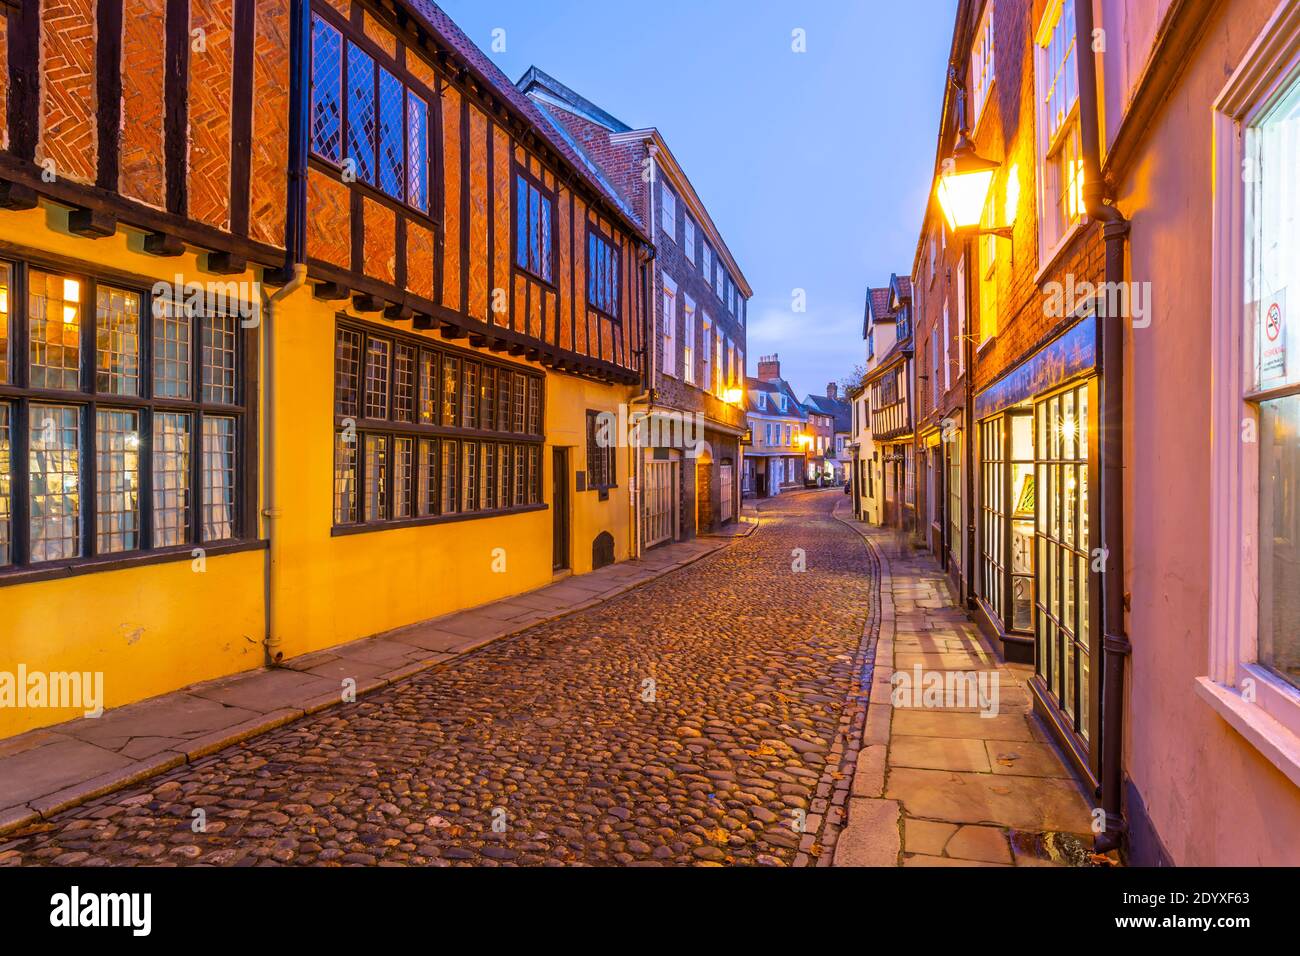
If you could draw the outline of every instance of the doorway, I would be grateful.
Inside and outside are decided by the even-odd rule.
[[[553,486],[552,490],[553,536],[553,570],[558,571],[570,569],[570,501],[569,478],[569,449],[555,448],[553,452]]]

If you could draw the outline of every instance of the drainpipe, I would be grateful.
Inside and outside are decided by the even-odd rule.
[[[291,88],[286,223],[286,259],[283,271],[273,279],[285,282],[274,295],[268,296],[262,287],[262,433],[263,469],[262,514],[267,542],[264,561],[264,643],[267,666],[279,665],[283,660],[282,637],[275,625],[273,612],[274,578],[279,546],[275,527],[280,515],[276,495],[275,475],[276,455],[275,423],[277,414],[274,352],[275,340],[274,319],[277,306],[306,283],[305,240],[307,158],[307,92],[310,87],[310,63],[307,46],[310,36],[310,8],[307,0],[293,0],[291,31]]]
[[[643,343],[643,391],[629,402],[629,412],[633,406],[646,404],[648,413],[653,412],[655,371],[656,332],[653,318],[655,307],[654,258],[647,255],[641,283],[645,306],[643,317],[646,333]],[[630,448],[631,475],[629,479],[632,539],[630,553],[634,558],[642,555],[642,514],[644,449],[637,443]],[[649,160],[649,175],[647,199],[648,228],[653,238],[655,218],[655,199],[654,188],[657,178],[657,147],[653,143],[648,146]]]
[[[1095,838],[1095,850],[1101,854],[1120,847],[1127,831],[1122,809],[1123,712],[1125,659],[1132,653],[1125,627],[1122,446],[1123,440],[1123,314],[1110,315],[1111,295],[1100,296],[1097,309],[1101,332],[1101,422],[1099,445],[1103,515],[1101,525],[1104,563],[1102,612],[1104,660],[1101,717],[1101,797],[1107,829]],[[1106,289],[1124,280],[1125,244],[1131,224],[1113,204],[1100,169],[1100,135],[1095,55],[1089,55],[1094,24],[1092,2],[1076,2],[1076,45],[1078,49],[1081,142],[1084,160],[1084,199],[1088,216],[1104,223]]]
[[[962,347],[965,354],[963,464],[964,483],[963,520],[966,530],[961,548],[963,565],[961,577],[965,586],[961,598],[966,607],[974,609],[975,579],[976,518],[975,513],[975,419],[974,397],[975,347],[969,319],[972,300],[974,264],[972,260],[973,242],[969,237],[964,242],[963,254],[965,261],[964,277],[965,287],[963,291],[966,313],[966,326]]]

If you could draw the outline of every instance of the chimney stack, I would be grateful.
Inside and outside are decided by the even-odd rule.
[[[780,368],[779,355],[775,353],[759,357],[757,368],[757,376],[761,381],[768,382],[772,382],[780,379]]]
[[[838,386],[836,382],[832,382],[827,384],[827,389],[826,393],[828,398],[832,400],[838,400]]]

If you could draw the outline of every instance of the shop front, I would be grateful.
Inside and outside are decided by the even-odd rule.
[[[1099,757],[1091,743],[1098,737],[1100,688],[1100,631],[1097,620],[1100,555],[1098,502],[1096,321],[1087,316],[976,397],[978,473],[976,602],[979,622],[989,636],[1000,643],[1005,659],[1036,666],[1030,685],[1037,707],[1084,769],[1095,778]]]

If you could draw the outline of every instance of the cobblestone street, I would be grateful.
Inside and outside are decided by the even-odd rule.
[[[500,641],[399,684],[89,803],[0,841],[0,864],[667,864],[827,864],[856,751],[854,709],[863,710],[864,630],[871,606],[872,562],[858,535],[830,516],[838,490],[789,495],[763,504],[760,528],[720,552],[607,603]],[[796,572],[800,548],[807,571]]]

